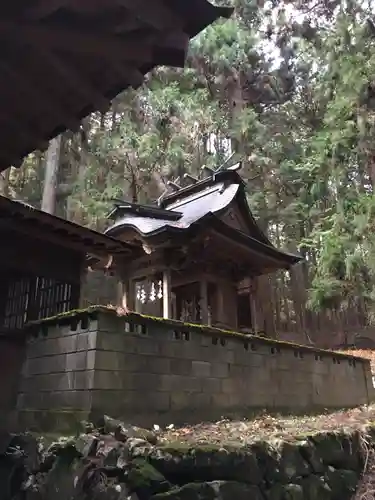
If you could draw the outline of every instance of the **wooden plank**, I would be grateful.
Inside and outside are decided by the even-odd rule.
[[[132,61],[142,64],[152,61],[154,49],[152,43],[154,39],[145,40],[145,37],[138,38],[134,36],[122,37],[114,36],[101,33],[90,33],[80,32],[76,30],[59,28],[55,26],[51,27],[28,23],[16,22],[5,20],[0,20],[0,33],[8,38],[20,42],[20,33],[22,33],[22,41],[39,45],[43,47],[47,46],[51,49],[58,49],[68,52],[90,54],[96,57],[103,56],[112,58],[117,58],[121,60]]]
[[[63,59],[56,54],[54,54],[42,47],[37,45],[36,51],[36,55],[42,59],[48,68],[48,66],[59,75],[72,90],[81,94],[81,97],[88,97],[99,111],[103,113],[107,112],[110,106],[110,100],[104,97],[91,83],[87,78],[85,78],[69,64],[64,62]],[[48,72],[47,67],[45,72]]]
[[[163,276],[162,280],[163,284],[163,318],[166,319],[171,319],[172,310],[171,283],[171,273],[169,269],[163,271]]]
[[[71,3],[71,0],[42,0],[34,7],[26,10],[24,14],[28,19],[34,20],[38,20],[51,14],[58,10],[58,9]]]
[[[67,233],[59,235],[55,233],[51,227],[36,227],[27,225],[27,219],[8,219],[0,218],[0,228],[13,229],[13,232],[27,236],[31,238],[37,239],[41,242],[47,242],[56,245],[61,248],[68,248],[76,251],[85,257],[87,252],[99,255],[108,255],[109,252],[104,248],[99,250],[88,241],[87,243],[78,241],[72,241],[72,235],[67,234]]]
[[[153,0],[116,0],[116,3],[125,7],[134,15],[146,23],[161,31],[172,28],[178,30],[183,28],[183,23],[180,17],[178,16],[164,5],[161,1]]]
[[[46,108],[52,116],[73,131],[78,131],[80,124],[80,120],[74,119],[72,114],[68,113],[66,109],[60,105],[59,101],[53,99],[40,89],[40,83],[27,74],[22,71],[17,70],[2,62],[0,65],[0,69],[5,77],[9,78],[18,87],[20,92],[26,96],[31,101],[33,106],[38,106]]]

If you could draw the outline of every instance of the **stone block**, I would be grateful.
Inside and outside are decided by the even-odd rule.
[[[157,390],[162,390],[163,382],[163,375],[154,374],[148,373],[134,373],[130,376],[132,381],[131,388],[133,390],[139,391],[142,393],[148,390],[152,391]]]
[[[210,362],[200,361],[192,361],[192,375],[196,377],[210,377],[211,375],[211,364]]]
[[[122,370],[126,362],[126,358],[124,354],[119,352],[113,351],[107,351],[97,350],[95,358],[95,370],[106,370],[110,371],[113,370],[118,371]]]
[[[66,371],[70,371],[85,370],[87,369],[87,352],[83,351],[79,352],[77,352],[66,354]]]
[[[181,375],[188,376],[192,374],[192,362],[191,360],[181,359],[170,359],[169,361],[170,369],[170,373],[176,375]]]
[[[165,374],[178,373],[178,369],[174,370],[180,365],[182,360],[175,360],[167,358],[157,357],[147,357],[147,369],[150,373],[161,374]],[[186,367],[185,363],[187,363],[191,370],[191,365],[189,361],[185,361],[182,365]],[[172,369],[172,363],[177,363]]]
[[[139,354],[150,355],[159,355],[160,345],[153,337],[141,337],[140,335],[135,343],[135,352]]]
[[[92,411],[98,414],[102,415],[103,413],[107,413],[114,417],[121,415],[121,410],[125,407],[131,404],[130,396],[128,392],[123,390],[101,390],[95,389],[91,391],[92,399]],[[143,396],[134,392],[134,393],[138,398]]]
[[[232,393],[237,391],[239,382],[237,380],[230,378],[226,379],[222,379],[221,382],[221,392],[224,394],[232,394]]]
[[[211,397],[211,402],[213,406],[213,408],[220,409],[229,409],[231,406],[230,395],[221,393],[222,394],[212,394]]]
[[[29,359],[29,368],[28,372],[30,376],[39,374],[50,373],[61,372],[66,370],[67,356],[65,353],[60,355],[48,356],[46,357]]]
[[[125,331],[125,319],[121,317],[116,316],[115,314],[109,313],[101,313],[98,317],[98,322],[97,329],[98,327],[98,332],[103,333],[108,332],[106,333],[123,334]]]
[[[215,411],[215,408],[212,408],[212,403],[211,394],[209,393],[198,393],[194,394],[191,400],[191,408],[196,409],[198,413],[199,412],[203,411],[201,410],[209,409],[209,412],[214,411]]]
[[[129,339],[127,338],[125,333],[115,332],[97,331],[96,348],[102,350],[112,351],[119,352],[124,352],[125,348],[125,341],[129,342]]]
[[[178,411],[191,408],[193,404],[194,398],[197,395],[193,394],[189,394],[182,392],[172,392],[170,395],[170,407],[172,411]]]
[[[216,393],[220,393],[222,390],[222,380],[218,378],[205,378],[200,380],[201,385],[201,389],[203,393],[211,394]]]
[[[211,335],[203,334],[202,334],[198,336],[200,345],[204,347],[208,347],[212,345],[212,339]]]
[[[95,370],[94,374],[93,389],[98,390],[121,390],[125,387],[123,381],[125,377],[123,372],[98,370]]]
[[[86,353],[86,369],[89,370],[94,370],[95,368],[96,359],[97,353],[99,351],[93,350],[88,350]]]
[[[95,373],[94,370],[85,370],[87,371],[82,371],[72,372],[73,376],[73,389],[76,390],[82,390],[82,391],[94,389],[94,377]]]
[[[138,392],[132,393],[132,403],[130,407],[133,411],[139,411],[147,413],[158,412],[165,412],[169,411],[171,406],[169,393],[165,392],[153,391],[144,392],[141,396]]]
[[[85,410],[90,409],[92,400],[91,393],[90,391],[79,391],[74,390],[70,391],[61,391],[63,392],[56,391],[49,393],[44,393],[43,398],[43,404],[42,409],[49,409],[62,410],[66,409]]]
[[[229,365],[228,363],[214,362],[211,365],[211,373],[212,377],[217,378],[227,378],[229,375]]]

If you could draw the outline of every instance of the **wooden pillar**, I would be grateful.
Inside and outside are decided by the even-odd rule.
[[[119,305],[126,310],[130,310],[130,306],[129,287],[129,282],[130,281],[126,280],[124,281],[119,283]]]
[[[171,312],[172,308],[171,285],[171,273],[169,269],[167,269],[163,271],[162,283],[163,285],[163,318],[166,319],[171,319],[172,314]]]
[[[205,325],[208,325],[209,321],[208,308],[208,284],[206,279],[200,281],[200,297],[201,319],[201,323]]]

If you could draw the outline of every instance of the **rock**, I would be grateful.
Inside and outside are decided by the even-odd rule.
[[[266,494],[266,500],[305,500],[303,489],[301,485],[297,484],[288,484],[284,485],[280,484],[274,484],[271,488]]]
[[[260,475],[269,487],[275,483],[286,483],[286,478],[285,473],[281,470],[279,458],[280,458],[276,448],[269,443],[264,441],[256,443],[251,447],[256,457],[257,465],[260,470]]]
[[[140,500],[148,500],[151,495],[165,492],[171,489],[171,485],[162,474],[153,467],[150,463],[143,459],[138,458],[130,462],[127,477],[127,484],[130,490],[131,491],[135,492]]]
[[[358,485],[359,479],[359,475],[355,471],[349,470],[336,470],[332,467],[330,467],[326,475],[327,483],[332,490],[332,494],[329,500],[348,500],[352,499]]]
[[[102,431],[105,434],[113,434],[117,440],[124,442],[130,438],[138,438],[143,439],[154,445],[157,444],[157,437],[155,433],[149,430],[134,426],[130,424],[126,424],[120,420],[114,419],[106,415],[104,415],[98,422],[98,429]]]
[[[208,483],[190,483],[161,494],[157,494],[151,497],[151,500],[215,500],[217,497],[215,492],[213,488],[212,489]]]
[[[166,477],[171,482],[180,484],[195,481],[229,480],[244,482],[257,485],[261,482],[262,478],[260,470],[257,463],[257,458],[250,448],[245,447],[241,448],[236,448],[202,445],[192,447],[176,444],[178,445],[159,446],[150,450],[149,455],[149,462]]]
[[[75,440],[75,447],[77,451],[81,454],[84,459],[90,456],[95,456],[98,447],[99,439],[95,436],[91,434],[82,434]]]
[[[213,481],[211,482],[193,483],[187,484],[179,488],[176,488],[165,493],[159,494],[152,497],[152,500],[235,500],[263,500],[263,497],[258,487],[253,485],[231,481]]]
[[[314,474],[323,474],[327,470],[327,466],[323,463],[322,457],[318,453],[316,448],[314,444],[311,440],[304,440],[298,444],[299,451],[304,459],[310,466]]]
[[[315,476],[316,475],[311,475],[302,479],[301,483],[303,490],[305,500],[331,500],[332,496],[332,492],[331,489],[325,481],[323,477]]]
[[[308,463],[304,459],[297,444],[293,444],[281,441],[276,448],[278,459],[280,472],[283,477],[283,481],[287,483],[293,483],[296,478],[307,476],[311,473],[311,470]]]
[[[260,490],[257,486],[233,481],[215,481],[208,483],[215,492],[217,500],[221,500],[263,500],[263,496]]]
[[[151,450],[153,449],[152,445],[147,441],[143,439],[139,438],[129,438],[126,442],[125,446],[128,451],[130,457],[135,458],[141,456],[145,457],[149,455]]]
[[[342,433],[337,433],[332,432],[328,433],[319,434],[311,438],[312,441],[315,446],[317,454],[320,456],[324,464],[332,466],[339,469],[359,470],[361,466],[359,437],[358,433],[353,433],[349,435]]]

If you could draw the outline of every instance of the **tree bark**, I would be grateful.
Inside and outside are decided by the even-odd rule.
[[[60,135],[50,141],[46,156],[46,160],[43,195],[42,202],[42,210],[51,214],[54,214],[56,210],[57,177],[59,168],[61,148],[62,136]]]

